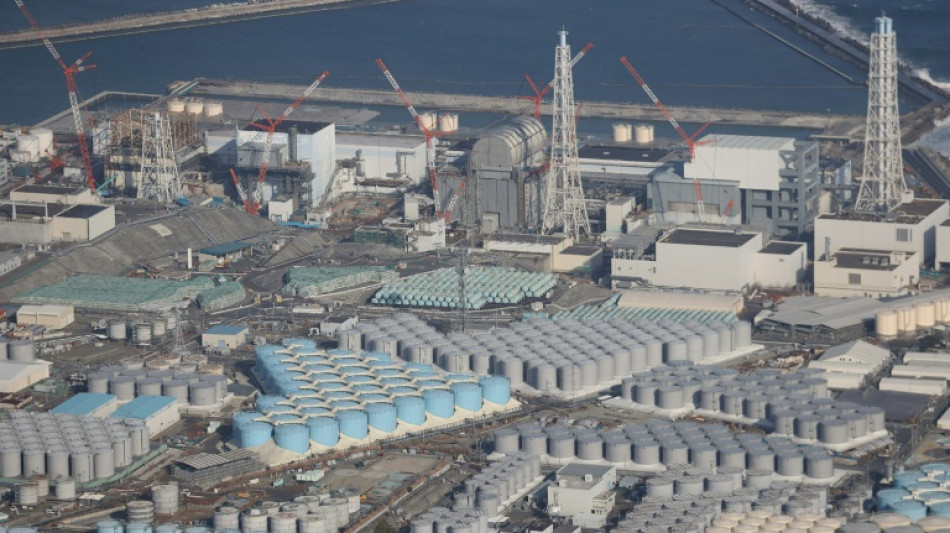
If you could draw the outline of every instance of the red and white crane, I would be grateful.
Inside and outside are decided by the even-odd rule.
[[[249,200],[245,190],[233,168],[229,169],[234,184],[237,192],[240,198],[246,209],[248,209],[249,204]]]
[[[528,74],[524,74],[525,78],[535,94],[534,96],[526,95],[520,95],[516,98],[528,100],[534,102],[534,118],[540,121],[541,109],[544,96],[553,88],[554,80],[548,83],[543,89],[539,90],[537,86]],[[592,43],[588,43],[571,61],[571,67],[575,66],[594,46]]]
[[[708,141],[696,142],[696,138],[709,126],[709,123],[703,124],[692,136],[688,136],[673,116],[657,97],[624,55],[620,60],[651,100],[660,110],[684,141],[688,147],[690,160],[691,161],[695,159],[695,147],[712,142]],[[694,178],[694,188],[697,216],[702,223],[705,213],[704,203],[702,193],[701,184],[698,178]]]
[[[419,128],[423,133],[425,137],[426,149],[426,164],[427,172],[432,190],[436,213],[436,216],[443,217],[443,211],[441,207],[441,201],[438,178],[436,170],[436,164],[435,147],[433,139],[439,135],[450,133],[446,132],[434,131],[427,127],[422,118],[417,112],[412,104],[389,70],[381,59],[377,59],[376,63],[394,90],[400,98]]]
[[[460,197],[464,192],[466,184],[465,181],[461,181],[459,186],[455,192],[449,203],[444,211],[443,216],[444,221],[448,224],[451,222],[451,216],[452,212]]]
[[[95,192],[96,188],[89,149],[87,145],[85,133],[79,105],[78,92],[74,77],[76,73],[96,68],[96,65],[87,65],[83,63],[90,56],[91,52],[85,54],[70,65],[67,65],[51,42],[45,35],[38,24],[24,4],[22,0],[14,0],[17,5],[54,59],[63,70],[66,80],[71,110],[74,122],[75,130],[83,164],[85,178],[90,189]]]
[[[245,210],[250,214],[258,215],[263,198],[263,187],[267,173],[270,153],[272,148],[274,133],[279,125],[308,97],[309,97],[328,75],[330,71],[324,71],[305,91],[298,96],[296,100],[275,119],[271,119],[261,105],[256,106],[264,118],[265,125],[258,122],[252,122],[248,125],[266,132],[266,136],[257,185],[253,193],[253,202],[244,195]],[[239,195],[244,187],[238,187]]]

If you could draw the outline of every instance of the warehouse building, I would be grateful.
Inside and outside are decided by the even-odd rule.
[[[0,360],[0,393],[9,393],[18,392],[48,378],[50,374],[50,369],[51,363],[42,360],[26,361]]]
[[[61,186],[33,184],[27,184],[12,190],[9,195],[9,199],[13,202],[22,203],[32,203],[41,204],[45,203],[69,205],[88,204],[99,204],[99,198],[90,188],[83,186]]]
[[[211,262],[218,266],[222,266],[227,265],[234,261],[249,255],[253,245],[250,243],[238,241],[221,244],[198,250],[198,260],[199,264]]]
[[[114,228],[116,223],[114,206],[88,205],[75,205],[65,210],[52,219],[54,239],[66,241],[78,241],[82,242],[92,240]]]
[[[235,349],[247,342],[247,338],[249,334],[249,330],[247,326],[236,326],[216,325],[205,331],[202,335],[202,347],[206,347]]]
[[[176,398],[164,396],[139,396],[120,407],[110,416],[114,418],[139,420],[144,422],[148,430],[150,439],[176,423],[181,419]]]
[[[174,462],[174,476],[182,481],[201,486],[211,486],[235,477],[250,473],[262,469],[263,465],[259,462],[257,454],[250,450],[239,449],[220,454],[199,453],[179,459]]]
[[[824,371],[823,377],[828,381],[828,388],[837,390],[848,389],[857,389],[863,387],[869,378],[879,373],[891,359],[891,354],[888,349],[873,345],[861,340],[856,340],[847,343],[829,348],[816,360],[809,363],[809,368],[816,368]]]
[[[677,228],[665,233],[649,226],[615,242],[611,267],[611,278],[615,287],[639,284],[667,287],[709,290],[746,291],[756,286],[771,287],[790,287],[803,280],[806,264],[806,245],[802,243],[764,243],[762,232],[723,229],[689,228]],[[649,242],[654,235],[659,235],[654,243]]]
[[[87,392],[81,392],[61,403],[49,411],[55,414],[65,414],[81,416],[106,417],[115,412],[118,407],[118,402],[117,397],[111,394]]]
[[[601,528],[605,526],[608,515],[615,505],[616,467],[612,466],[571,463],[557,470],[554,483],[548,486],[547,495],[547,512],[553,516],[571,517],[575,525],[587,528]]]
[[[43,304],[39,305],[31,304],[22,305],[17,311],[16,316],[17,325],[39,325],[51,329],[62,329],[75,321],[74,308],[72,305],[65,305]]]
[[[823,256],[814,262],[814,291],[817,296],[830,297],[840,297],[861,296],[874,298],[895,297],[909,294],[919,280],[920,259],[917,253],[909,252],[842,248],[828,256]]]
[[[915,199],[909,193],[905,199],[886,214],[846,213],[820,215],[815,221],[815,243],[816,257],[827,257],[843,248],[914,254],[910,259],[917,269],[933,264],[936,255],[938,227],[950,217],[950,204],[947,200]]]
[[[570,238],[562,234],[548,235],[505,233],[497,233],[487,237],[484,241],[485,251],[506,253],[522,261],[543,272],[578,273],[587,277],[599,271],[603,264],[603,252],[600,247],[576,245]]]
[[[48,203],[24,203],[10,202],[0,204],[0,243],[19,244],[47,244],[58,241],[86,241],[94,239],[115,227],[115,206],[81,204],[75,205]]]
[[[684,164],[684,180],[725,180],[737,182],[742,202],[732,207],[741,211],[743,224],[762,228],[778,238],[797,238],[808,230],[818,212],[819,176],[819,144],[814,141],[797,141],[793,138],[727,135],[705,135],[696,143],[695,159]],[[720,198],[710,197],[724,208],[728,203],[722,204]],[[703,191],[705,201],[707,191],[704,186]]]

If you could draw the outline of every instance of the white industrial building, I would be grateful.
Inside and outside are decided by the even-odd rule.
[[[16,319],[18,325],[38,325],[53,329],[62,329],[75,321],[74,308],[72,305],[61,305],[47,304],[39,305],[27,304],[22,306],[17,310]]]
[[[181,420],[178,399],[166,396],[139,396],[119,407],[110,416],[114,418],[139,420],[143,421],[148,429],[149,437],[153,437]]]
[[[775,242],[764,245],[762,232],[697,228],[678,228],[661,235],[656,241],[631,239],[615,241],[611,270],[611,277],[615,286],[634,283],[665,287],[734,291],[746,291],[755,286],[772,287],[791,287],[802,280],[806,265],[806,247],[805,243]]]
[[[942,379],[920,379],[909,377],[886,377],[881,379],[878,389],[882,391],[899,392],[932,396],[941,396],[947,391],[947,382]]]
[[[946,267],[950,267],[950,219],[942,222],[936,229],[935,271]]]
[[[4,275],[18,268],[22,265],[22,255],[16,252],[0,252],[0,276]]]
[[[99,204],[99,198],[90,188],[83,186],[63,186],[32,184],[27,184],[12,190],[9,195],[10,202],[34,203],[39,204],[45,203],[71,205],[84,204]]]
[[[855,213],[825,214],[815,218],[815,257],[828,256],[843,248],[866,250],[906,252],[916,255],[910,259],[916,263],[916,269],[933,263],[936,255],[938,227],[950,217],[950,204],[947,200],[925,199],[915,199],[909,193],[904,201],[893,208],[886,214],[867,214]]]
[[[809,367],[824,370],[822,377],[828,381],[828,387],[835,390],[854,389],[862,387],[869,377],[880,372],[891,359],[891,354],[888,349],[873,345],[861,340],[856,340],[829,348],[816,360],[809,363]]]
[[[354,328],[355,328],[359,321],[358,317],[354,315],[355,316],[334,316],[328,317],[320,322],[319,327],[320,335],[328,337],[336,337],[337,332]]]
[[[289,222],[295,209],[294,200],[295,199],[289,198],[287,199],[272,199],[267,204],[267,215],[269,219],[274,222]]]
[[[910,252],[841,248],[829,256],[823,256],[814,262],[814,291],[817,296],[828,297],[843,297],[860,296],[876,298],[903,296],[909,293],[919,280],[920,259],[918,253]]]
[[[336,137],[336,160],[341,161],[352,161],[355,168],[354,175],[356,179],[345,183],[334,183],[334,194],[359,191],[361,182],[387,181],[385,180],[401,181],[405,185],[417,185],[426,179],[426,151],[425,138],[421,136],[387,133],[337,132]]]
[[[11,202],[0,204],[0,243],[23,244],[47,244],[60,241],[75,242],[89,241],[102,235],[115,227],[115,207],[111,205],[40,203],[25,203]]]
[[[570,517],[575,525],[587,528],[604,528],[607,518],[615,503],[615,491],[617,476],[615,466],[571,463],[561,468],[555,474],[555,480],[547,489],[547,511],[552,516]]]
[[[202,347],[207,347],[223,349],[223,348],[234,349],[247,342],[247,338],[249,334],[249,330],[247,326],[233,326],[217,325],[210,328],[203,333],[201,339],[201,343]]]
[[[534,235],[497,233],[486,238],[483,246],[486,251],[507,253],[523,261],[530,263],[535,267],[544,272],[586,273],[594,272],[600,269],[603,263],[603,255],[601,247],[576,245],[572,239],[562,234],[550,235]]]
[[[49,378],[51,363],[42,360],[26,361],[16,361],[0,359],[0,393],[14,393],[29,387],[45,379]]]

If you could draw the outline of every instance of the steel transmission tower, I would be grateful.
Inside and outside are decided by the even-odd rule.
[[[182,195],[182,185],[175,157],[170,124],[167,114],[154,111],[144,111],[142,115],[142,157],[141,176],[137,191],[137,198],[154,200],[161,203],[170,203]]]
[[[578,241],[582,232],[590,236],[591,230],[579,170],[574,98],[573,93],[572,60],[570,47],[567,43],[567,31],[561,30],[558,34],[560,39],[555,56],[555,75],[553,85],[554,98],[553,102],[550,170],[546,177],[546,196],[543,214],[542,231],[548,233],[559,228],[567,235]]]
[[[871,36],[869,52],[868,105],[866,124],[864,163],[864,175],[855,206],[856,211],[867,212],[888,210],[900,202],[906,187],[903,174],[901,138],[898,105],[898,62],[896,44],[896,34],[893,30],[891,18],[881,16],[875,19],[875,30]]]

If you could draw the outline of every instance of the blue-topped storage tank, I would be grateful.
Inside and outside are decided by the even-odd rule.
[[[151,524],[143,522],[131,522],[126,525],[125,529],[125,533],[152,533],[152,528]]]
[[[911,496],[909,491],[902,489],[885,489],[877,492],[875,496],[877,507],[879,511],[884,511],[888,509],[892,503],[902,500]]]
[[[351,390],[357,393],[362,393],[379,391],[383,390],[383,387],[374,383],[362,383],[351,387]]]
[[[121,523],[113,520],[107,520],[96,523],[98,533],[123,533],[124,529]]]
[[[247,448],[261,445],[267,443],[271,438],[273,428],[271,424],[264,422],[246,422],[240,425],[239,434],[238,446],[242,448]]]
[[[270,419],[276,422],[299,422],[299,415],[295,412],[290,413],[278,413],[269,415]]]
[[[258,406],[260,410],[266,413],[271,414],[277,414],[286,413],[294,411],[294,407],[292,405],[284,404],[276,404],[266,407]]]
[[[302,367],[305,371],[314,373],[318,373],[331,372],[336,368],[330,364],[322,363],[311,363],[309,364],[304,364]]]
[[[397,409],[392,403],[374,403],[365,406],[365,411],[367,414],[369,425],[375,428],[388,433],[395,431],[397,424]]]
[[[329,359],[322,355],[317,355],[302,355],[297,357],[297,361],[302,364],[313,363],[328,363]]]
[[[373,382],[377,379],[373,375],[365,374],[351,374],[343,376],[343,381],[352,384],[359,384],[364,383]]]
[[[286,401],[286,398],[282,396],[269,396],[266,395],[257,397],[257,405],[259,410],[263,412],[269,411],[279,402]]]
[[[359,406],[359,403],[353,400],[345,399],[341,399],[339,400],[334,400],[329,402],[329,406],[334,409],[340,410],[353,408]]]
[[[483,400],[481,387],[478,383],[466,382],[459,382],[451,385],[451,392],[454,397],[455,404],[460,407],[469,411],[476,412],[481,409]]]
[[[308,417],[312,417],[321,415],[329,413],[330,409],[326,407],[318,406],[307,406],[300,408],[300,413]]]
[[[390,386],[394,386],[407,385],[411,383],[410,379],[400,376],[391,376],[387,377],[380,378],[380,383]]]
[[[484,376],[479,379],[479,383],[482,389],[482,394],[485,400],[498,405],[506,405],[510,400],[510,382],[509,378],[502,376]]]
[[[391,387],[387,387],[387,391],[393,396],[412,395],[416,395],[419,391],[413,387],[407,386],[393,386]]]
[[[895,488],[902,488],[911,483],[917,482],[921,478],[925,477],[922,471],[918,470],[910,470],[897,473],[893,476]]]
[[[451,382],[456,382],[475,381],[477,376],[471,374],[455,373],[445,375],[445,380]]]
[[[943,474],[950,472],[950,465],[939,463],[930,463],[923,465],[919,468],[922,472],[932,475]]]
[[[368,434],[368,418],[366,412],[359,410],[352,409],[352,410],[341,411],[336,414],[336,419],[339,421],[340,433],[346,436],[356,439],[364,439]]]
[[[277,446],[297,453],[305,453],[309,450],[310,442],[310,434],[306,425],[302,424],[283,424],[278,426],[274,430],[274,441]]]
[[[439,379],[423,379],[416,382],[416,386],[421,390],[425,390],[439,388],[447,388],[448,384],[443,381]]]
[[[342,349],[338,348],[339,349],[332,349],[327,351],[327,355],[337,357],[354,355],[356,352],[353,350],[346,349]]]
[[[414,362],[409,362],[404,365],[406,369],[410,371],[414,371],[419,370],[417,371],[434,372],[432,364]]]
[[[426,402],[422,397],[416,396],[402,396],[395,398],[394,403],[397,410],[397,418],[407,423],[415,425],[422,425],[426,420]]]
[[[366,393],[362,393],[357,396],[360,401],[366,403],[370,403],[382,401],[387,401],[391,400],[390,396],[381,392],[368,392]]]
[[[312,374],[309,378],[312,382],[316,382],[320,383],[325,382],[335,382],[341,378],[338,374],[331,372],[322,372],[320,373]]]
[[[308,420],[307,425],[310,435],[310,439],[319,444],[327,446],[334,446],[338,443],[340,431],[339,424],[336,418],[326,417],[319,417]]]
[[[927,512],[927,507],[921,502],[910,500],[904,500],[892,503],[890,508],[892,513],[900,514],[908,517],[912,523],[926,516]]]
[[[436,389],[423,392],[423,397],[425,401],[426,410],[433,415],[442,418],[448,418],[453,416],[455,407],[455,398],[452,392],[446,390]]]
[[[394,368],[382,368],[377,370],[376,374],[381,377],[401,376],[405,373],[402,369],[393,367]]]
[[[384,352],[363,352],[361,355],[368,360],[384,361],[388,361],[392,360],[392,356],[388,353]]]
[[[936,516],[947,518],[950,518],[950,502],[942,502],[931,505],[929,509],[931,515]]]
[[[305,396],[305,397],[294,398],[294,403],[299,406],[302,407],[306,406],[323,405],[325,401],[322,397],[318,396]]]
[[[324,395],[327,401],[331,401],[341,399],[350,399],[353,395],[350,391],[341,389],[339,390],[333,390],[325,392]]]
[[[369,368],[365,366],[359,365],[350,365],[338,367],[338,372],[343,375],[361,374],[365,374],[369,372]]]

